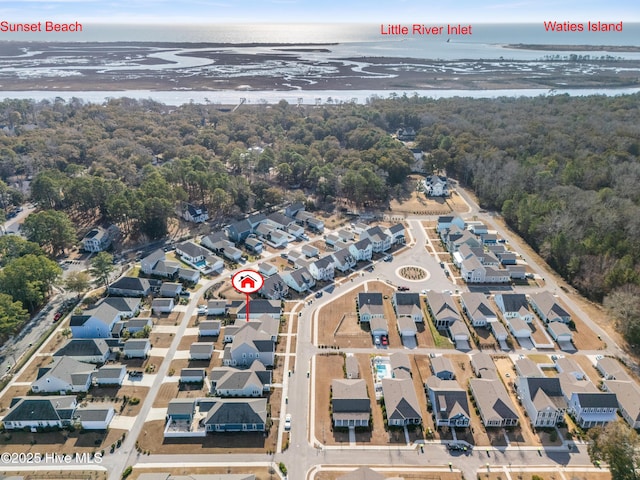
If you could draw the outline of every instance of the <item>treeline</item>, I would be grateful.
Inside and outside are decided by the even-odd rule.
[[[49,296],[53,286],[60,276],[62,271],[55,261],[49,259],[38,245],[14,235],[0,236],[0,344],[17,331],[34,311],[43,304]]]
[[[483,207],[501,211],[508,221],[553,267],[589,297],[600,301],[609,293],[627,284],[640,285],[640,164],[639,95],[574,97],[556,95],[534,98],[454,99],[435,100],[417,97],[373,98],[365,105],[339,105],[327,107],[298,107],[287,104],[244,106],[234,112],[223,111],[217,106],[191,104],[173,108],[148,100],[114,99],[102,105],[85,104],[79,100],[46,102],[7,100],[0,103],[0,118],[6,127],[0,137],[0,177],[6,181],[18,174],[33,175],[32,196],[44,210],[62,212],[69,217],[81,211],[118,224],[127,232],[141,232],[152,238],[164,235],[170,218],[183,201],[206,204],[212,217],[227,217],[283,202],[294,191],[316,205],[344,199],[358,205],[385,206],[392,197],[402,195],[404,182],[413,162],[412,152],[389,135],[402,126],[417,130],[416,145],[427,153],[427,164],[444,169],[476,192]],[[65,249],[65,242],[49,243],[32,232],[52,230],[33,227],[28,233],[50,251]],[[39,223],[65,221],[50,214]]]

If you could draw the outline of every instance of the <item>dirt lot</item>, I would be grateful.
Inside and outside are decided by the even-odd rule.
[[[270,480],[278,478],[274,470],[267,467],[232,467],[218,468],[196,467],[172,468],[134,468],[132,473],[128,478],[131,480],[136,480],[142,473],[169,473],[176,476],[183,476],[207,474],[235,474],[252,473],[256,476],[256,480]]]
[[[31,382],[36,380],[37,375],[39,367],[44,367],[52,362],[53,358],[52,356],[34,356],[29,362],[26,369],[24,371],[18,378],[16,381],[21,382]]]
[[[55,352],[62,347],[62,345],[68,340],[59,332],[58,332],[51,335],[50,339],[46,342],[41,351],[41,353],[46,353],[51,354]]]
[[[142,371],[146,373],[156,373],[165,357],[157,356],[150,356],[145,359],[134,358],[132,359],[127,359],[124,357],[120,357],[120,362],[127,367],[127,371],[130,370],[138,370]]]
[[[564,478],[568,480],[611,480],[611,473],[606,471],[598,472],[586,472],[564,471],[562,476],[555,472],[541,472],[521,471],[515,468],[509,470],[512,480],[532,480],[532,476],[536,475],[543,480],[560,480]],[[506,480],[505,472],[500,469],[498,471],[478,473],[478,480]]]
[[[143,402],[149,391],[149,387],[128,386],[124,386],[119,388],[114,388],[100,387],[102,388],[93,387],[85,398],[85,401],[91,403],[92,398],[96,402],[107,402],[115,405],[115,410],[124,416],[135,416],[140,412]],[[127,404],[124,409],[120,412],[120,408],[122,404],[122,400],[124,396],[131,398],[137,398],[141,400],[137,405]]]
[[[16,397],[25,396],[30,390],[30,386],[13,386],[4,391],[4,395],[0,396],[0,413],[5,414],[4,411],[9,408],[12,399]]]
[[[152,332],[149,337],[152,346],[156,348],[169,348],[171,345],[175,337],[173,333],[154,333]]]
[[[529,445],[541,445],[540,439],[532,430],[531,425],[523,407],[519,404],[514,393],[514,382],[516,376],[513,363],[508,356],[495,356],[494,362],[512,400],[520,419],[520,426],[508,429],[507,434],[512,446]]]
[[[21,431],[8,432],[0,436],[0,449],[4,452],[24,452],[43,453],[43,447],[47,453],[61,453],[72,454],[86,452],[98,452],[103,449],[108,456],[110,445],[122,437],[122,433],[129,433],[124,430],[111,429],[107,431],[84,431],[76,430],[72,432],[66,431],[28,433]]]
[[[205,438],[163,439],[163,433],[165,425],[163,420],[158,420],[145,423],[138,439],[139,447],[144,450],[148,450],[152,453],[167,454],[222,454],[226,453],[233,454],[265,453],[267,451],[275,451],[277,438],[277,424],[273,425],[266,438],[261,432],[248,432],[209,434]]]
[[[532,332],[531,337],[537,344],[544,343],[549,343],[549,342],[553,344],[553,340],[548,335],[545,335],[546,332],[541,321],[535,316],[533,320],[529,325]]]
[[[182,320],[184,313],[182,312],[172,312],[171,314],[159,315],[154,316],[153,319],[154,325],[169,326],[174,326],[179,325]]]
[[[222,365],[222,360],[219,356],[218,352],[214,352],[213,356],[211,360],[200,360],[178,359],[173,359],[170,365],[169,370],[173,370],[175,376],[179,376],[181,369],[186,368],[205,368],[208,374],[211,369]]]
[[[334,355],[321,355],[316,355],[316,372],[314,372],[315,386],[315,434],[317,439],[324,444],[331,445],[348,444],[348,434],[344,432],[334,432],[330,412],[330,399],[331,383],[333,379],[340,379],[344,378],[343,366],[344,362],[343,356],[338,354]],[[370,390],[368,395],[372,396],[372,390]]]
[[[337,340],[333,335],[345,313],[355,313],[356,309],[356,300],[357,294],[364,291],[364,285],[359,287],[339,297],[337,297],[331,302],[323,307],[317,312],[316,321],[320,322],[318,330],[319,330],[318,343],[321,345],[336,345],[338,340],[342,343],[344,341],[346,347],[350,341],[352,346],[357,347],[371,347],[371,342],[370,335],[363,331],[347,338],[339,337]]]
[[[400,472],[379,472],[387,478],[395,478],[399,476],[404,479],[409,480],[424,480],[425,478],[431,480],[463,480],[463,477],[461,473],[453,472],[435,472],[427,470],[423,471],[416,469],[414,472],[403,470]],[[320,471],[314,475],[313,480],[336,480],[347,473],[353,470],[343,470],[341,471]]]

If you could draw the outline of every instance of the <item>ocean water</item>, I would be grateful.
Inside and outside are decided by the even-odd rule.
[[[84,24],[82,33],[0,33],[0,41],[122,42],[148,42],[213,43],[237,44],[258,43],[265,44],[274,43],[297,44],[305,43],[336,44],[328,47],[334,55],[354,56],[399,57],[452,60],[457,59],[486,59],[503,57],[507,59],[529,60],[538,59],[551,52],[509,49],[504,47],[509,44],[611,45],[640,46],[640,23],[623,23],[623,32],[556,32],[546,31],[542,22],[533,24],[471,24],[471,35],[446,35],[447,23],[432,22],[425,25],[445,27],[442,35],[381,35],[381,24],[334,23],[330,24],[241,24],[130,25]],[[612,55],[628,58],[640,58],[640,53],[616,53]]]

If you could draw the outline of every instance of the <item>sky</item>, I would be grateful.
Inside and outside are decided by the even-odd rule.
[[[0,20],[16,23],[51,20],[56,22],[115,23],[140,24],[144,23],[205,24],[228,23],[370,23],[388,24],[396,22],[415,23],[439,22],[494,23],[527,23],[547,21],[562,21],[583,22],[588,20],[606,22],[640,22],[640,2],[636,0],[533,0],[441,0],[437,2],[430,0],[183,0],[0,0]]]

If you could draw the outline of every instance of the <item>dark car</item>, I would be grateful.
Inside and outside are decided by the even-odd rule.
[[[61,312],[57,312],[54,316],[53,321],[56,322],[61,318],[63,314]]]
[[[375,266],[371,265],[367,267],[366,268],[365,270],[369,272],[373,272],[374,271],[374,267]]]
[[[399,291],[408,291],[409,289],[409,287],[405,286],[398,286],[397,289]]]
[[[323,292],[322,291],[318,291],[317,293],[316,291],[315,297],[318,298],[322,297],[323,296]]]

